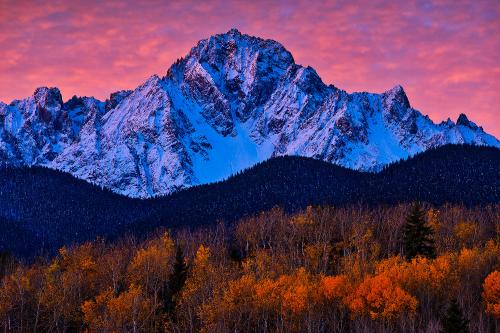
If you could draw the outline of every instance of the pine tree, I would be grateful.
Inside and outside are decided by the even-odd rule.
[[[185,262],[184,256],[181,248],[177,246],[175,261],[172,272],[170,276],[164,299],[164,305],[166,312],[170,313],[174,318],[174,313],[177,303],[177,299],[180,292],[184,286],[187,276],[188,267]]]
[[[403,236],[404,254],[407,260],[410,260],[417,256],[423,256],[429,258],[435,258],[436,255],[433,237],[433,232],[432,228],[426,225],[425,218],[424,219],[425,213],[418,202],[413,204],[410,214],[406,217],[406,222],[403,228]]]
[[[456,300],[452,300],[449,306],[445,315],[441,318],[442,329],[439,333],[469,333],[468,326],[468,320],[464,318],[461,310]]]
[[[0,279],[5,276],[14,265],[14,258],[11,254],[11,253],[4,251],[0,251]]]

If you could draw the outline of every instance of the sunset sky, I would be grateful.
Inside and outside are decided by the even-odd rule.
[[[244,33],[279,41],[292,53],[297,63],[314,67],[323,80],[349,92],[358,91],[384,92],[399,83],[404,87],[413,106],[437,121],[451,117],[454,121],[461,112],[496,136],[500,137],[500,1],[378,1],[374,0],[356,1],[177,1],[45,1],[0,0],[0,100],[7,103],[14,99],[29,96],[38,86],[58,86],[65,101],[75,94],[105,99],[112,91],[134,88],[153,74],[164,75],[172,62],[185,55],[196,42],[213,34],[225,32],[234,27]]]

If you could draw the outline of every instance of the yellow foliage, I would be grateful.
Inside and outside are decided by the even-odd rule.
[[[223,297],[216,297],[209,303],[202,304],[199,310],[199,315],[206,327],[216,326],[217,321],[230,316],[234,313],[250,312],[254,303],[254,292],[255,280],[252,276],[244,275],[238,279],[229,282],[222,296]],[[213,331],[216,329],[211,329],[208,331]]]
[[[234,281],[230,281],[227,289],[223,297],[223,303],[227,306],[229,310],[235,309],[239,305],[249,305],[252,303],[255,280],[252,276],[244,275],[239,279]]]
[[[254,252],[252,256],[244,260],[243,265],[243,272],[246,274],[251,274],[256,276],[256,278],[273,278],[283,273],[286,269],[286,258],[280,255],[272,255],[269,250],[259,249]]]
[[[154,308],[151,301],[144,296],[140,287],[135,286],[131,286],[128,291],[121,294],[117,297],[113,298],[108,301],[107,307],[110,315],[111,321],[118,331],[132,330],[135,331],[138,327],[142,327],[142,325],[153,312]]]
[[[500,242],[496,242],[492,240],[490,240],[486,242],[484,249],[484,255],[488,258],[492,258],[496,260],[499,258],[500,258]]]
[[[194,265],[197,266],[205,265],[208,261],[210,257],[210,249],[202,244],[203,245],[200,245],[197,251],[194,261]]]
[[[466,273],[470,273],[479,271],[485,265],[485,261],[488,259],[485,253],[476,248],[471,249],[463,248],[459,253],[457,257],[456,269],[456,273],[461,275],[465,275]]]
[[[440,231],[441,227],[441,224],[439,220],[439,211],[435,209],[431,208],[427,211],[427,222],[428,224],[436,233]]]
[[[183,306],[189,306],[200,303],[199,300],[202,300],[208,297],[207,292],[213,292],[212,286],[217,283],[217,276],[214,268],[210,262],[211,254],[210,248],[203,245],[200,245],[196,253],[191,266],[191,270],[186,280],[185,285],[181,293],[180,302]]]
[[[330,246],[326,247],[321,244],[310,244],[305,246],[304,253],[305,251],[305,261],[308,268],[312,271],[317,271],[320,267],[321,263],[326,259],[330,250]]]
[[[494,271],[485,278],[483,286],[483,297],[486,304],[486,311],[497,319],[500,318],[500,271]]]
[[[373,228],[368,224],[364,222],[360,222],[353,225],[351,229],[347,246],[350,250],[351,253],[343,257],[342,262],[343,270],[342,268],[343,273],[347,275],[354,280],[359,280],[365,275],[372,271],[372,265],[376,258],[380,255],[381,247],[375,238],[375,234]]]
[[[17,277],[20,275],[15,273],[5,277],[1,280],[0,289],[0,320],[4,320],[7,316],[10,311],[14,308],[14,299],[16,299],[16,294],[20,294],[16,287],[17,283],[16,284]]]
[[[172,261],[174,252],[174,243],[166,232],[161,238],[149,242],[145,247],[138,250],[128,268],[129,280],[131,284],[142,285],[148,292],[157,290],[163,282],[167,281],[171,268],[170,262]]]
[[[316,221],[313,219],[312,214],[313,210],[312,206],[307,206],[306,211],[302,213],[297,214],[290,219],[290,223],[295,226],[311,226],[316,224]]]
[[[83,314],[85,323],[93,330],[99,331],[107,328],[109,319],[106,312],[109,300],[113,298],[113,291],[109,289],[96,296],[94,301],[90,300],[84,302],[81,307],[81,310]]]
[[[454,234],[458,239],[462,246],[472,245],[472,240],[473,242],[474,237],[478,232],[479,231],[479,227],[476,223],[472,222],[467,222],[461,221],[463,222],[460,222],[455,225],[453,230]]]
[[[186,295],[194,293],[201,287],[203,283],[212,271],[209,261],[210,257],[210,249],[204,245],[200,245],[196,253],[195,257],[193,261],[191,273],[187,279],[184,293],[186,297]]]
[[[96,297],[94,301],[85,301],[81,307],[85,322],[89,327],[91,332],[100,331],[120,332],[133,331],[147,331],[145,324],[151,317],[155,311],[153,304],[148,298],[144,296],[142,289],[138,286],[131,285],[128,290],[115,297],[111,289],[109,289]]]

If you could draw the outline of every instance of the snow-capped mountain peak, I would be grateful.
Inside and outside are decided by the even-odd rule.
[[[40,107],[49,109],[50,108],[54,108],[61,107],[63,103],[62,96],[59,89],[55,87],[47,88],[49,87],[41,87],[36,89],[33,95],[36,104]]]
[[[456,125],[459,125],[468,127],[474,130],[476,130],[480,128],[474,123],[469,120],[466,115],[462,113],[459,116],[457,119]],[[481,129],[482,131],[482,128]]]
[[[364,170],[379,170],[383,165],[433,147],[449,143],[468,143],[500,147],[500,142],[460,114],[456,124],[450,120],[436,125],[426,116],[412,108],[403,88],[398,85],[382,94],[364,93],[349,93],[323,82],[314,69],[296,64],[291,54],[279,42],[248,36],[232,28],[228,33],[216,35],[198,42],[185,57],[178,60],[167,70],[164,78],[154,75],[134,90],[115,92],[104,102],[88,97],[74,97],[64,103],[58,88],[38,88],[32,97],[6,105],[0,102],[0,162],[18,165],[43,165],[69,172],[78,177],[100,184],[120,193],[136,197],[147,197],[169,193],[180,188],[223,179],[233,173],[275,155],[299,155],[313,157],[348,167]]]

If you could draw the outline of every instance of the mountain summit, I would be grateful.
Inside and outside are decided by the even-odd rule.
[[[386,164],[428,149],[450,143],[466,143],[500,147],[500,142],[462,115],[456,120],[436,124],[412,107],[402,87],[397,86],[381,94],[367,93],[349,93],[323,82],[314,69],[296,64],[291,54],[278,42],[249,36],[234,29],[201,41],[184,57],[171,66],[164,77],[154,75],[133,91],[114,92],[105,102],[87,97],[74,97],[64,103],[58,88],[38,88],[31,97],[6,104],[0,103],[0,163],[12,165],[41,165],[69,172],[75,176],[109,188],[116,192],[135,197],[147,197],[166,194],[180,188],[219,180],[272,156],[297,155],[312,157],[354,169],[378,171]]]

